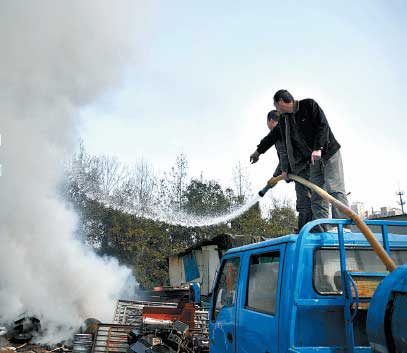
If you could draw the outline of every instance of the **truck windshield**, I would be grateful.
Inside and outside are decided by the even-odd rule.
[[[321,294],[340,294],[342,291],[341,278],[339,249],[331,248],[320,248],[315,251],[314,256],[314,263],[313,276],[314,286],[317,292]],[[388,272],[384,265],[372,249],[360,249],[346,249],[346,254],[347,270],[356,272],[375,272],[384,273]],[[397,265],[401,265],[407,262],[407,249],[401,249],[399,250],[391,250],[391,256]]]

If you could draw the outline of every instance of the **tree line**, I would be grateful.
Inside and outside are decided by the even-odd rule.
[[[189,215],[202,218],[209,218],[227,213],[243,204],[251,197],[249,177],[239,162],[233,170],[233,185],[225,188],[214,180],[205,180],[202,175],[193,178],[188,174],[188,158],[182,153],[176,157],[174,165],[167,171],[157,176],[152,165],[141,159],[133,166],[126,166],[115,158],[106,155],[98,156],[88,154],[82,143],[79,150],[73,157],[67,169],[66,178],[62,191],[64,195],[77,212],[80,218],[78,233],[98,254],[116,257],[121,263],[131,267],[140,285],[146,288],[168,284],[168,256],[184,250],[195,243],[222,233],[239,234],[268,237],[280,236],[292,232],[296,223],[296,215],[289,203],[274,200],[271,206],[262,214],[258,202],[243,215],[225,224],[202,227],[176,224],[167,219],[181,215]]]

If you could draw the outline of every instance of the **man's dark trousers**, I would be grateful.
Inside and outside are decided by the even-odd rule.
[[[328,192],[332,196],[341,202],[348,206],[348,202],[345,189],[343,167],[340,149],[334,155],[327,160],[322,159],[315,162],[310,168],[310,181]],[[311,196],[311,202],[313,215],[314,219],[318,219],[329,218],[329,202],[323,199],[314,191]],[[334,205],[332,207],[332,218],[342,218],[346,219],[348,217]]]
[[[296,199],[296,209],[299,214],[298,217],[298,233],[305,224],[312,220],[311,196],[310,190],[305,186],[300,183],[296,182],[295,181]],[[303,178],[308,180],[310,176],[309,174],[310,170],[308,168],[302,171],[297,175]]]
[[[311,193],[309,189],[300,183],[295,182],[296,198],[296,209],[299,214],[298,217],[298,233],[305,224],[312,220],[311,195]],[[308,180],[310,176],[310,167],[305,163],[303,169],[297,174],[300,176]],[[274,143],[280,160],[281,153],[285,153],[285,149],[282,142],[279,140]],[[275,177],[281,174],[281,167],[280,162],[273,175]]]

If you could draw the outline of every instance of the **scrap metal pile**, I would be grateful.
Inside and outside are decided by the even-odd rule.
[[[33,317],[25,317],[15,321],[14,326],[7,332],[6,328],[0,328],[0,353],[26,352],[31,353],[47,353],[56,351],[78,353],[150,353],[154,352],[173,353],[202,353],[209,352],[208,327],[208,310],[202,308],[200,304],[194,303],[193,297],[187,295],[188,291],[181,291],[177,299],[172,290],[170,296],[159,302],[155,301],[118,300],[113,317],[112,323],[102,323],[95,319],[87,319],[79,332],[70,340],[52,347],[30,344],[31,339],[36,335],[41,335],[41,328],[40,321]]]
[[[174,303],[165,303],[119,300],[116,307],[113,325],[100,324],[95,339],[93,353],[120,352],[124,353],[177,352],[195,352],[199,353],[209,352],[208,329],[208,311],[201,308],[195,304],[181,300],[178,304]],[[125,343],[124,330],[128,335],[128,341]]]

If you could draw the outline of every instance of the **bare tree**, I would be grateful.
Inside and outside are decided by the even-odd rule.
[[[81,143],[77,154],[73,158],[68,173],[68,178],[71,197],[77,200],[87,198],[99,201],[107,201],[112,202],[114,196],[126,179],[127,173],[127,169],[115,158],[107,156],[92,156],[87,153],[82,143]]]
[[[134,167],[127,170],[126,176],[120,186],[115,195],[115,206],[121,209],[133,212],[140,216],[143,216],[150,212],[154,202],[157,183],[152,166],[142,159],[143,160],[138,161]]]
[[[238,203],[243,203],[246,199],[246,198],[250,196],[251,192],[251,187],[248,173],[247,168],[244,167],[240,161],[238,161],[233,170],[233,183],[235,188],[237,200]]]
[[[146,213],[154,202],[154,193],[156,186],[156,181],[152,167],[144,160],[140,160],[135,167],[135,192],[136,190],[138,208],[143,216]]]
[[[98,163],[95,158],[86,153],[83,143],[81,141],[78,153],[74,155],[71,164],[68,168],[68,192],[71,198],[79,202],[85,198],[97,199],[101,195],[100,180],[100,169]]]
[[[181,211],[185,203],[185,194],[188,184],[188,162],[186,158],[185,154],[182,153],[177,156],[175,165],[172,167],[170,172],[168,176],[166,176],[166,180],[168,188],[170,203],[176,210]]]
[[[101,193],[101,197],[106,200],[108,200],[112,198],[126,178],[127,170],[123,166],[116,158],[104,155],[92,158],[95,164],[98,171],[99,182]]]

